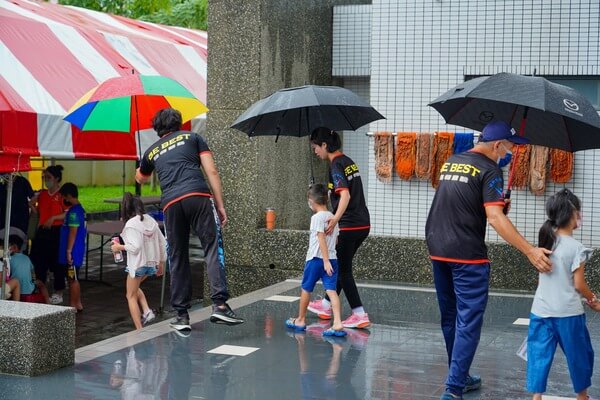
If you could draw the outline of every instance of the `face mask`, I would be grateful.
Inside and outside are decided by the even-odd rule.
[[[501,168],[507,165],[511,161],[512,157],[512,151],[507,149],[505,145],[502,142],[501,145],[506,152],[505,156],[503,157],[499,157],[497,160],[497,162],[500,168]]]
[[[498,158],[498,160],[497,162],[500,168],[502,168],[509,164],[511,162],[512,158],[512,152],[509,151],[503,158]]]
[[[66,206],[70,206],[71,204],[68,200],[64,199],[63,200],[63,204]]]
[[[49,179],[45,179],[47,180],[44,180],[44,185],[45,183],[46,188],[50,189],[53,188],[54,184],[54,181]]]
[[[581,213],[579,213],[577,218],[576,221],[576,225],[575,229],[580,229],[582,226],[582,217]]]
[[[307,201],[309,209],[313,210],[313,204],[309,199],[308,202]]]

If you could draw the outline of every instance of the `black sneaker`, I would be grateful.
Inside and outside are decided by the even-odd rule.
[[[213,311],[211,316],[210,321],[214,323],[221,323],[225,324],[232,325],[240,324],[244,322],[244,318],[237,317],[233,310],[230,308],[228,304],[224,304],[226,308],[222,309],[215,305],[213,305]]]
[[[177,316],[172,320],[170,321],[169,326],[174,329],[178,331],[187,330],[191,330],[191,326],[189,320],[189,316]]]
[[[175,330],[171,332],[173,334],[183,338],[187,338],[191,336],[191,329],[186,329],[182,330]]]
[[[481,387],[482,383],[481,377],[478,375],[468,375],[467,379],[465,382],[465,386],[463,390],[463,394],[472,391],[479,389]]]

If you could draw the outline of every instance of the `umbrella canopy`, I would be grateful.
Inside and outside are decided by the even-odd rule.
[[[551,82],[544,78],[504,73],[500,73],[492,76],[476,78],[462,83],[446,92],[429,104],[441,114],[447,123],[465,127],[481,131],[485,125],[493,120],[501,120],[507,122],[522,135],[529,139],[531,143],[573,152],[587,149],[600,148],[600,116],[588,100],[580,93],[569,87]]]
[[[252,136],[266,135],[305,136],[310,134],[315,128],[324,127],[334,130],[355,130],[366,124],[384,117],[365,101],[348,89],[335,86],[320,86],[309,85],[300,87],[282,89],[250,106],[231,126]]]
[[[134,74],[129,76],[110,78],[89,91],[73,105],[69,114],[63,118],[83,131],[100,131],[133,132],[152,127],[152,118],[157,111],[161,109],[171,107],[180,111],[184,122],[208,111],[205,105],[177,81],[163,76],[147,76]]]

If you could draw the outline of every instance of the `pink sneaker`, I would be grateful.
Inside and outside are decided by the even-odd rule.
[[[370,333],[368,329],[346,329],[348,339],[351,344],[355,347],[361,350],[365,348],[368,342]]]
[[[321,338],[322,336],[322,332],[326,330],[330,327],[330,323],[328,322],[320,321],[306,326],[306,331],[309,335],[317,338]]]
[[[341,322],[344,328],[364,328],[369,326],[370,325],[370,321],[367,313],[360,315],[353,313],[347,319]]]
[[[308,306],[307,310],[314,313],[321,319],[327,319],[325,320],[331,319],[332,315],[331,307],[324,307],[322,303],[322,299],[316,299],[318,300],[311,301]]]

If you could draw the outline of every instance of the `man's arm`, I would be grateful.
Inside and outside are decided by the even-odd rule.
[[[503,212],[503,206],[493,205],[485,207],[488,221],[491,225],[501,237],[525,255],[539,272],[551,272],[551,263],[548,256],[552,252],[544,248],[535,247],[528,242],[517,230],[510,220]]]
[[[222,186],[221,181],[212,153],[207,151],[201,153],[200,156],[201,164],[211,189],[215,204],[222,226],[225,226],[227,219],[227,215],[225,209],[222,191]]]

